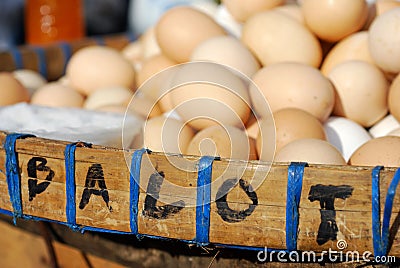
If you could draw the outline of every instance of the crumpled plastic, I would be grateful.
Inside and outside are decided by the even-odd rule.
[[[56,140],[75,142],[80,141],[102,146],[118,148],[128,148],[138,134],[139,136],[143,125],[143,120],[131,114],[127,115],[113,113],[94,111],[77,108],[44,107],[25,103],[19,103],[14,105],[0,107],[0,131],[10,132],[15,132],[27,134],[32,134],[38,137]]]

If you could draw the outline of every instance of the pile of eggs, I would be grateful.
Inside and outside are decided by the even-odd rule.
[[[300,161],[319,164],[400,166],[400,1],[390,0],[303,0],[299,1],[223,0],[220,5],[204,7],[181,6],[168,9],[153,26],[121,51],[99,46],[86,47],[76,52],[68,63],[65,77],[47,84],[30,71],[24,70],[0,74],[0,84],[9,92],[13,91],[16,97],[5,98],[4,91],[0,91],[0,106],[23,101],[38,105],[65,107],[78,107],[106,112],[131,113],[145,120],[142,139],[136,139],[131,148],[147,147],[151,150],[192,155],[214,155],[226,158],[283,162]],[[204,84],[184,85],[166,94],[159,82],[142,88],[159,74],[184,63],[213,62],[234,69],[254,83],[259,94],[244,86],[234,77],[223,78],[235,91],[222,90],[216,85]],[[220,76],[217,70],[211,69],[203,75]]]

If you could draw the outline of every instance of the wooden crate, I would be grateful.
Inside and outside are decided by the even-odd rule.
[[[149,152],[145,150],[131,151],[87,145],[83,143],[70,144],[65,142],[0,133],[0,207],[3,213],[29,219],[54,221],[81,231],[87,230],[123,234],[133,234],[139,237],[146,237],[178,240],[204,247],[226,247],[249,250],[253,250],[257,253],[267,248],[270,256],[282,249],[288,252],[314,252],[318,254],[335,250],[340,254],[349,254],[369,252],[376,253],[378,249],[373,243],[381,240],[376,236],[380,231],[380,220],[373,222],[372,207],[380,204],[380,215],[382,219],[389,185],[395,186],[396,168],[383,168],[347,166],[309,165],[302,163],[273,163],[268,174],[263,178],[256,177],[270,167],[267,163],[249,162],[166,154]],[[400,211],[399,194],[392,193],[393,207],[383,221],[390,219],[388,229],[388,255],[400,257],[399,231]],[[372,202],[378,195],[373,192],[373,176],[379,183],[379,199]],[[220,191],[229,188],[233,190],[217,196]],[[185,170],[175,167],[180,163],[185,163]],[[262,181],[257,188],[251,186],[258,181]],[[168,182],[184,187],[171,187]],[[374,234],[374,228],[379,231]]]

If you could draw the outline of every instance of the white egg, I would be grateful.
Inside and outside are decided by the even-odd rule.
[[[351,156],[354,151],[360,146],[372,138],[366,129],[357,123],[349,119],[342,117],[336,117],[332,116],[325,122],[324,127],[328,142],[334,146],[340,151],[347,162]]]
[[[29,91],[30,95],[31,95],[39,88],[43,86],[47,83],[47,80],[39,73],[35,71],[28,69],[20,69],[13,71],[13,74],[16,79]]]
[[[400,128],[400,123],[395,119],[393,115],[390,114],[385,117],[379,121],[369,129],[369,133],[370,133],[372,137],[376,138],[387,135],[390,132],[395,129]]]

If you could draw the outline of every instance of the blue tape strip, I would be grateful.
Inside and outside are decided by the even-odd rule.
[[[293,251],[297,250],[297,237],[298,233],[299,213],[299,206],[301,194],[304,169],[307,164],[305,163],[292,162],[288,168],[287,196],[286,211],[286,245],[288,251]]]
[[[137,150],[133,153],[131,162],[130,181],[130,224],[131,232],[137,236],[139,234],[138,231],[137,219],[138,213],[138,207],[140,187],[140,171],[142,159],[143,154],[147,152],[146,148],[145,149]]]
[[[23,62],[22,56],[20,50],[16,48],[11,48],[9,51],[13,58],[16,70],[17,69],[22,69],[24,67]]]
[[[380,176],[380,172],[383,167],[382,166],[378,166],[373,169],[372,174],[372,225],[373,239],[374,257],[381,256],[379,257],[386,256],[388,252],[390,219],[391,217],[394,199],[396,192],[397,187],[400,181],[400,168],[396,170],[393,178],[388,188],[385,203],[384,209],[382,226],[381,227],[380,214],[380,187],[379,182]]]
[[[211,189],[212,167],[213,162],[215,158],[210,156],[203,156],[199,161],[198,173],[197,188],[196,211],[196,235],[195,242],[199,245],[205,245],[209,244],[209,237],[210,215]]]
[[[66,68],[69,61],[72,55],[72,49],[70,44],[65,42],[60,42],[59,45],[63,53],[64,59],[63,74],[67,73],[66,72]]]
[[[382,240],[383,248],[385,255],[388,253],[389,235],[389,228],[393,205],[394,199],[396,192],[397,186],[399,185],[400,179],[400,168],[398,169],[397,169],[395,174],[389,186],[386,197],[384,211],[382,227]]]
[[[64,152],[65,159],[66,181],[66,214],[67,224],[70,228],[74,230],[78,230],[79,228],[76,223],[76,197],[75,174],[75,157],[76,143],[72,143],[67,145]]]
[[[44,48],[40,47],[32,47],[32,50],[37,54],[38,60],[38,65],[39,73],[45,77],[46,79],[48,74],[46,57]]]
[[[8,185],[8,189],[11,205],[12,203],[13,210],[14,224],[16,224],[16,217],[22,217],[23,213],[22,212],[21,191],[20,186],[20,175],[17,154],[15,151],[15,144],[17,139],[29,137],[33,137],[34,135],[16,133],[12,133],[7,135],[4,143],[4,147],[6,155],[6,180]]]
[[[372,174],[372,224],[373,244],[374,256],[381,256],[385,254],[384,251],[381,238],[381,233],[380,210],[380,189],[379,185],[380,173],[383,167],[382,166],[378,166],[373,169]]]

